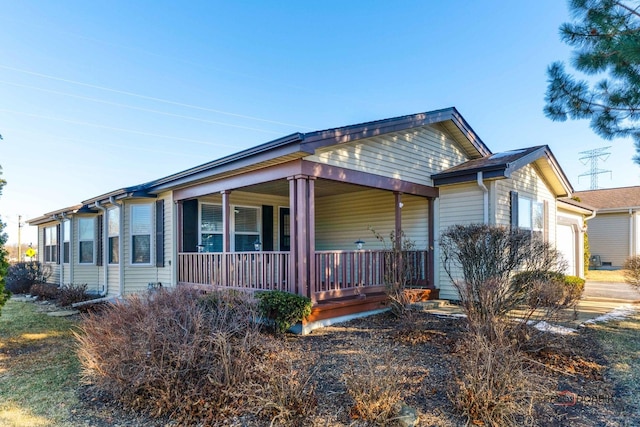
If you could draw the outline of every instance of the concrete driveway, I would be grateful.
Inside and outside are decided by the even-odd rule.
[[[640,301],[640,292],[629,285],[625,283],[601,282],[587,281],[585,284],[585,288],[583,298],[595,299],[602,298],[623,300],[629,302]]]

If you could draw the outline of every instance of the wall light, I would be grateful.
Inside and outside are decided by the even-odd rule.
[[[360,239],[353,243],[356,245],[356,249],[358,250],[362,250],[363,246],[366,243]]]
[[[256,239],[255,243],[254,241],[254,247],[255,251],[260,251],[261,246],[262,244],[259,239]]]

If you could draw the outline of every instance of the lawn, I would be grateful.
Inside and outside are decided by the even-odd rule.
[[[287,339],[309,352],[309,356],[319,362],[317,369],[318,413],[312,425],[362,425],[348,418],[348,398],[338,372],[346,366],[364,367],[357,353],[377,354],[375,348],[391,349],[395,368],[407,370],[403,375],[392,376],[406,394],[405,401],[421,411],[421,420],[431,425],[448,426],[456,424],[456,415],[448,401],[446,384],[450,381],[452,364],[456,359],[450,353],[455,346],[452,341],[456,335],[456,320],[424,315],[416,331],[404,333],[385,314],[326,328],[306,337],[292,336]],[[166,425],[159,420],[135,419],[131,413],[105,411],[78,392],[79,366],[74,350],[75,341],[72,333],[76,320],[48,317],[40,305],[11,300],[5,306],[0,317],[0,426],[57,426]],[[579,363],[563,367],[563,360],[555,361],[551,373],[564,371],[562,385],[578,392],[582,383],[586,384],[583,390],[595,394],[601,390],[615,390],[614,406],[596,407],[591,405],[569,408],[550,406],[552,419],[538,420],[543,423],[571,419],[584,425],[601,425],[602,419],[609,419],[611,426],[620,426],[618,413],[633,425],[640,422],[640,403],[634,398],[640,394],[640,313],[628,319],[590,326],[580,332],[577,342],[583,345],[566,347]],[[581,353],[586,349],[598,349],[606,365],[605,379],[587,376],[579,378],[574,368],[591,364]]]
[[[602,282],[606,282],[625,283],[625,280],[624,276],[625,270],[619,269],[621,270],[589,270],[586,275],[586,279],[590,281]]]
[[[71,426],[65,421],[69,414],[68,408],[77,403],[76,390],[79,373],[79,364],[75,355],[74,346],[75,342],[71,331],[75,322],[69,319],[52,317],[39,310],[40,306],[30,303],[9,300],[2,309],[0,317],[0,425],[13,426]]]

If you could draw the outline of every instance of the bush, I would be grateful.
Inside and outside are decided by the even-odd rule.
[[[236,415],[251,414],[288,424],[307,415],[314,403],[313,390],[303,364],[298,363],[281,341],[259,332],[259,324],[254,321],[256,314],[255,304],[242,294],[218,291],[204,297],[194,290],[179,288],[174,291],[161,289],[153,293],[128,297],[125,301],[108,306],[99,312],[85,315],[77,335],[83,380],[112,395],[130,408],[146,410],[155,416],[167,415],[184,425],[217,425],[219,420]]]
[[[58,304],[63,307],[70,306],[75,303],[89,300],[93,298],[93,296],[87,293],[87,284],[70,284],[60,287],[60,291],[58,299]]]
[[[7,272],[6,283],[6,289],[15,294],[26,294],[35,283],[46,283],[51,274],[51,270],[49,266],[36,261],[31,262],[21,262],[10,266]]]
[[[563,281],[564,293],[564,299],[562,304],[566,306],[576,303],[581,299],[584,292],[585,280],[579,277],[575,276],[565,276]]]
[[[350,363],[343,374],[343,378],[349,395],[353,401],[353,405],[351,409],[351,418],[364,420],[380,425],[389,425],[399,412],[402,392],[399,381],[401,363],[393,358],[393,350],[389,349],[382,355],[369,350],[365,349],[363,358]]]
[[[640,290],[640,255],[635,255],[637,256],[628,257],[625,261],[623,265],[625,281],[627,283],[635,288]]]
[[[44,300],[50,300],[57,299],[59,295],[60,289],[57,285],[50,284],[44,283],[37,283],[32,285],[29,291],[29,295],[30,294]]]
[[[256,297],[259,302],[258,307],[262,316],[270,321],[276,332],[283,333],[287,331],[290,327],[303,320],[310,315],[312,306],[311,301],[308,297],[298,295],[282,291],[266,291],[256,293]]]

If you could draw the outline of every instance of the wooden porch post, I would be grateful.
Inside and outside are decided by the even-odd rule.
[[[297,219],[297,190],[296,192],[297,183],[294,177],[288,177],[289,183],[289,189],[290,219],[290,247],[289,266],[288,289],[290,293],[298,293],[296,288],[297,286],[297,241],[298,237],[296,228],[297,224],[296,217]]]
[[[435,242],[435,223],[434,200],[433,198],[428,198],[428,250],[427,254],[428,272],[428,284],[431,286],[435,286],[435,260],[434,256]]]
[[[309,232],[308,233],[308,245],[309,267],[308,271],[309,277],[309,296],[312,300],[312,303],[315,303],[314,295],[317,289],[315,269],[315,222],[315,177],[308,177],[308,190],[307,194],[308,200],[308,219],[307,224]]]
[[[402,194],[398,192],[394,192],[395,206],[395,237],[394,248],[399,251],[403,250],[402,249],[402,235],[401,237],[402,231]]]
[[[230,252],[230,196],[231,190],[221,190],[222,199],[223,221],[223,252],[227,253]]]
[[[309,237],[308,228],[308,182],[307,177],[298,175],[296,179],[297,194],[296,199],[297,204],[296,221],[297,236],[296,240],[297,264],[298,294],[309,296],[309,291],[308,286],[309,282],[308,278],[309,254],[308,241]]]
[[[184,244],[184,238],[183,233],[184,235],[183,224],[183,200],[175,202],[176,210],[176,215],[177,221],[176,219],[177,237],[177,252],[183,252]],[[122,210],[122,206],[120,209]]]

